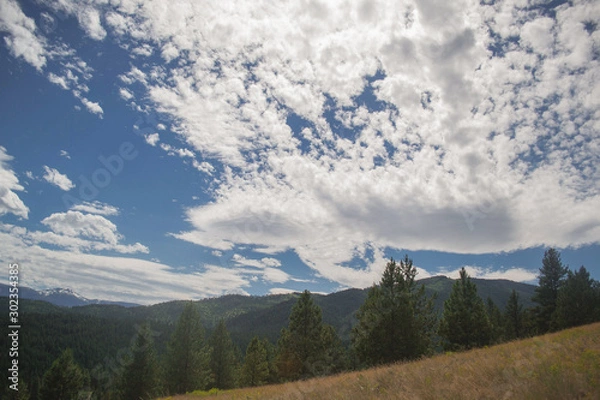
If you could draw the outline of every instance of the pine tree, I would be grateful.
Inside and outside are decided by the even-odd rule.
[[[576,273],[568,271],[568,276],[563,286],[559,289],[556,309],[553,318],[552,326],[556,329],[563,329],[591,323],[596,321],[597,311],[600,306],[598,297],[595,288],[595,282],[590,277],[589,273],[583,265]]]
[[[267,351],[264,342],[260,340],[256,335],[249,344],[246,350],[246,354],[241,374],[242,384],[246,386],[258,386],[266,384],[269,378],[269,365]]]
[[[234,346],[223,320],[220,320],[210,339],[211,353],[210,365],[212,374],[211,379],[213,388],[226,389],[233,388],[236,384],[237,365]]]
[[[19,377],[18,390],[12,390],[7,384],[5,387],[4,393],[0,393],[2,399],[9,400],[30,400],[31,396],[30,392],[27,385],[23,379]]]
[[[392,259],[387,264],[380,283],[369,290],[367,298],[357,313],[358,322],[352,332],[353,349],[360,362],[369,365],[374,365],[410,359],[415,359],[430,352],[432,348],[437,317],[434,311],[433,299],[425,297],[425,289],[422,284],[419,288],[414,280],[417,272],[411,260],[407,256],[398,264]]]
[[[323,332],[325,328],[322,322],[322,313],[320,307],[315,304],[309,291],[305,290],[293,307],[290,317],[289,328],[283,329],[279,342],[278,367],[281,377],[287,380],[323,375],[329,367],[325,365],[325,356],[330,350],[329,346],[333,345],[333,341],[323,342]]]
[[[539,304],[536,308],[536,320],[539,333],[546,333],[552,329],[551,325],[554,313],[556,309],[559,289],[562,287],[568,268],[564,266],[561,261],[560,253],[553,248],[549,248],[545,253],[542,262],[543,266],[540,268],[539,285],[536,289],[532,300]]]
[[[491,332],[490,343],[502,343],[505,339],[505,320],[499,308],[493,301],[489,296],[487,302],[487,313],[490,324]]]
[[[40,392],[40,400],[76,400],[84,387],[85,383],[84,373],[74,360],[72,350],[67,349],[55,360],[50,368],[44,375]]]
[[[206,389],[210,381],[210,367],[209,365],[210,349],[204,340],[204,329],[200,321],[200,317],[196,308],[193,302],[186,303],[186,305],[178,321],[174,332],[171,337],[168,347],[166,376],[169,390],[171,394],[178,394],[200,389]]]
[[[505,312],[505,319],[507,340],[512,340],[521,338],[525,336],[523,305],[519,301],[519,295],[514,288],[508,300]]]
[[[463,267],[460,272],[460,279],[454,284],[449,298],[444,305],[444,309],[439,331],[440,335],[444,341],[444,349],[453,351],[461,350],[484,346],[490,344],[491,336],[491,325],[485,309],[483,301],[477,294],[477,287],[470,279],[465,269]]]
[[[131,352],[130,357],[124,368],[122,378],[122,400],[129,400],[152,399],[159,395],[161,390],[159,369],[151,330],[148,324],[144,324],[138,331],[131,348]]]

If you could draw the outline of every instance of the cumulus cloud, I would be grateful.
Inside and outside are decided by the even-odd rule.
[[[24,187],[20,183],[14,171],[10,167],[8,163],[14,158],[7,154],[6,148],[0,146],[0,215],[10,213],[26,219],[28,218],[29,209],[23,202],[15,192],[16,191],[23,191]]]
[[[60,173],[57,169],[48,167],[49,166],[43,166],[45,173],[43,176],[43,179],[64,191],[68,191],[75,187],[71,180],[64,174]]]
[[[47,52],[45,39],[36,32],[35,21],[24,14],[16,1],[12,0],[0,0],[0,30],[9,34],[3,39],[13,55],[18,58],[22,58],[34,67],[39,71],[46,65],[47,57]]]
[[[56,6],[76,17],[86,35],[98,40],[114,35],[132,51],[131,69],[120,75],[120,96],[145,113],[149,110],[169,117],[169,132],[161,133],[160,147],[169,154],[178,155],[212,180],[210,202],[185,210],[190,228],[171,236],[221,252],[234,251],[241,245],[270,257],[291,249],[319,276],[349,286],[367,286],[377,281],[385,262],[386,249],[433,250],[457,253],[489,253],[546,245],[565,247],[600,242],[600,136],[599,31],[588,22],[600,20],[600,5],[590,1],[540,7],[523,7],[520,2],[438,1],[376,1],[347,4],[248,2],[232,8],[226,3],[177,0],[168,8],[160,1],[123,0],[116,7],[66,0]],[[72,88],[85,82],[84,73],[68,68],[52,79],[58,85]],[[158,133],[144,136],[149,144],[158,145]],[[255,260],[245,267],[266,271]],[[273,270],[272,281],[285,279]],[[76,89],[84,102],[83,86]]]
[[[221,4],[206,8],[183,0],[168,9],[147,1],[136,10],[137,24],[129,12],[115,11],[121,18],[118,34],[135,40],[142,36],[159,48],[166,65],[136,64],[121,78],[126,85],[142,84],[153,108],[177,121],[172,131],[192,147],[193,152],[223,165],[223,172],[215,176],[214,202],[188,210],[186,216],[193,229],[173,234],[177,238],[225,252],[243,244],[269,254],[291,249],[320,276],[348,285],[367,286],[378,279],[386,248],[472,253],[507,251],[541,245],[576,246],[600,241],[600,221],[593,216],[600,205],[598,86],[597,31],[587,32],[585,22],[599,14],[600,7],[588,1],[551,10],[522,8],[510,1],[488,5],[473,1],[442,3],[434,1],[371,2],[368,8],[359,6],[248,3],[231,11]],[[349,265],[358,258],[367,264],[360,270]],[[162,142],[163,150],[177,154],[171,145]],[[563,229],[551,229],[557,217]]]
[[[98,114],[98,115],[102,116],[104,112],[102,108],[97,102],[93,102],[84,97],[83,96],[80,100],[87,110],[94,114]]]

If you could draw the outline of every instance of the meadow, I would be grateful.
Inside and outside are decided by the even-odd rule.
[[[550,399],[600,399],[600,322],[559,332],[465,352],[441,354],[414,362],[402,363],[327,377],[267,386],[223,391],[199,392],[164,398],[169,400],[230,399],[328,399]]]

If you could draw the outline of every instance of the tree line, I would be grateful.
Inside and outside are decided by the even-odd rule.
[[[31,396],[25,386],[18,394],[13,392],[9,398],[50,400],[65,399],[151,399],[159,396],[244,386],[255,386],[328,375],[344,371],[421,358],[443,351],[460,351],[554,331],[593,322],[600,321],[600,283],[592,279],[584,266],[573,272],[562,263],[559,252],[551,248],[545,252],[534,297],[535,307],[524,309],[517,292],[513,290],[503,311],[489,299],[485,301],[478,295],[476,287],[463,267],[439,316],[434,307],[434,297],[426,295],[424,286],[416,282],[417,271],[408,255],[398,263],[392,259],[387,263],[380,282],[369,289],[366,300],[356,313],[357,322],[353,329],[349,349],[344,346],[333,327],[323,323],[321,310],[307,290],[301,294],[291,311],[288,327],[282,329],[276,345],[255,335],[242,355],[232,340],[222,319],[210,336],[206,336],[198,310],[192,301],[187,304],[178,320],[163,356],[157,356],[151,325],[145,324],[139,328],[128,352],[122,358],[121,368],[102,378],[78,366],[71,350],[65,350],[44,375],[38,396]]]

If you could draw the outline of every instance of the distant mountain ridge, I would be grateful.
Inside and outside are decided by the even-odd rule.
[[[141,306],[138,304],[127,302],[96,299],[88,299],[67,288],[57,288],[40,291],[26,287],[19,287],[19,298],[23,299],[44,301],[60,307],[77,307],[93,305],[118,305],[128,308]],[[506,280],[493,280],[470,278],[477,286],[479,295],[485,300],[490,297],[497,306],[503,309],[513,289],[517,291],[525,307],[532,306],[531,298],[535,289],[534,285]],[[267,301],[268,304],[278,303],[277,298],[283,301],[297,297],[295,293],[281,295],[252,296],[236,295],[226,295],[219,297],[200,300],[199,304],[205,303],[222,302],[228,303],[230,308],[223,319],[229,319],[240,314],[245,314],[244,309],[250,312],[255,310],[244,299],[270,299],[276,301]],[[422,279],[416,282],[425,286],[428,295],[436,294],[436,307],[442,310],[444,301],[448,298],[455,280],[441,275]],[[348,289],[326,295],[314,294],[320,304],[318,298],[331,296],[336,299],[345,299],[355,305],[356,301],[348,300],[350,298],[360,301],[359,307],[366,297],[368,289]],[[0,283],[0,297],[8,297],[8,285]],[[146,306],[161,308],[161,304],[167,304],[175,301]],[[327,306],[335,306],[332,301],[322,301]],[[252,300],[252,304],[257,302]]]
[[[124,307],[134,307],[140,305],[133,303],[92,299],[88,299],[78,294],[71,289],[67,288],[57,288],[40,291],[26,287],[19,286],[19,298],[22,299],[45,301],[52,304],[63,307],[70,307],[90,305],[93,304],[120,305]],[[8,297],[8,293],[9,286],[5,284],[0,283],[0,297]]]

